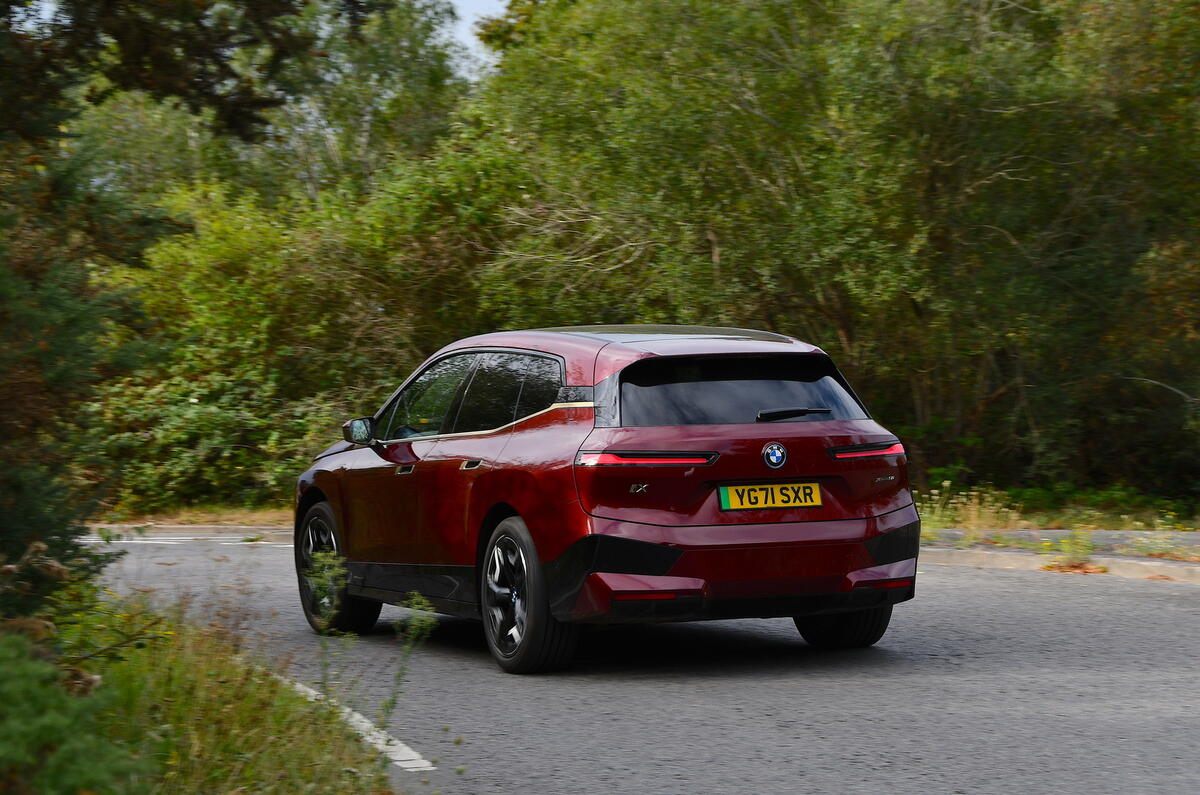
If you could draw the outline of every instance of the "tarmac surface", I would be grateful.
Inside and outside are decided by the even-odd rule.
[[[397,787],[408,792],[486,793],[931,792],[1200,792],[1200,584],[921,563],[916,599],[897,607],[889,632],[875,648],[824,654],[806,646],[787,618],[604,628],[586,634],[574,669],[556,675],[519,677],[502,673],[489,658],[478,623],[440,616],[435,632],[414,655],[403,680],[399,706],[383,727],[436,765],[434,772],[393,771]],[[278,672],[315,687],[324,680],[335,698],[372,719],[394,689],[401,650],[391,624],[408,612],[387,606],[373,634],[333,641],[312,634],[300,612],[288,539],[246,544],[238,536],[174,537],[159,534],[120,545],[129,552],[107,575],[119,590],[149,589],[165,605],[187,596],[195,617],[240,626],[251,653]]]

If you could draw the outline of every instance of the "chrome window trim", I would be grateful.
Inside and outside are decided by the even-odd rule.
[[[491,429],[476,431],[445,434],[435,434],[404,437],[388,440],[376,440],[376,444],[390,444],[422,440],[433,440],[487,435],[506,430],[518,424],[551,411],[569,408],[594,408],[595,404],[591,402],[573,402],[569,403],[556,403],[546,408],[520,418],[501,426]]]

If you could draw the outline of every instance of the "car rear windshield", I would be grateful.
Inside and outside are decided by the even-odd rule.
[[[832,363],[825,355],[667,357],[643,360],[627,367],[621,372],[620,393],[620,417],[622,426],[656,426],[751,423],[758,421],[759,413],[802,408],[816,410],[778,420],[792,422],[867,418],[867,413],[836,377]]]

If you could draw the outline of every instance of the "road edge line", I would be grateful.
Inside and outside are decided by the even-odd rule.
[[[272,672],[273,677],[285,684],[310,701],[327,703],[338,711],[344,722],[348,725],[367,743],[372,746],[395,765],[410,772],[432,771],[438,768],[409,746],[373,724],[368,718],[310,687]]]

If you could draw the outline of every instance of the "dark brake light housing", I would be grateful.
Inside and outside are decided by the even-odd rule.
[[[829,448],[828,452],[834,459],[845,459],[905,454],[905,449],[899,441],[875,443]]]

